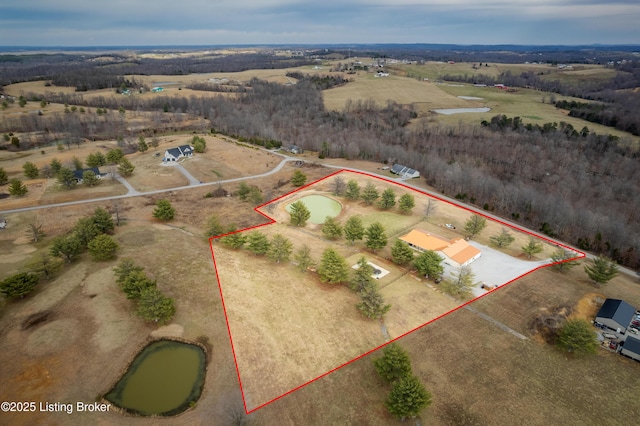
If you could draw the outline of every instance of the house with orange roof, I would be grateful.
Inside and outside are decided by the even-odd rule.
[[[458,268],[469,265],[480,257],[482,253],[479,249],[475,248],[462,238],[447,239],[420,229],[414,229],[407,234],[399,238],[404,241],[413,249],[421,252],[429,250],[436,252],[442,256],[445,264]]]

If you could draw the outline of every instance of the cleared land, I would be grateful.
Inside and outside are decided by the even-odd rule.
[[[298,271],[289,263],[277,264],[267,259],[228,249],[214,240],[213,251],[248,411],[252,410],[316,378],[385,343],[387,339],[377,321],[367,320],[354,308],[359,298],[345,286],[322,284],[315,273]],[[329,241],[323,238],[320,225],[308,225],[302,228],[288,226],[289,217],[285,205],[310,194],[330,196],[332,177],[320,182],[263,207],[278,223],[257,229],[269,236],[279,233],[295,243],[294,251],[303,245],[310,246],[312,257],[318,262],[325,248],[333,247],[347,259],[348,266],[355,264],[362,255],[389,270],[390,274],[376,282],[387,302],[392,304],[392,308],[383,322],[392,340],[455,309],[461,302],[446,295],[424,279],[392,263],[389,247],[375,253],[365,250],[361,242],[351,245],[343,240]],[[461,234],[441,226],[440,220],[463,222],[470,214],[451,204],[444,206],[428,221],[424,220],[422,208],[428,196],[365,175],[343,172],[341,176],[346,180],[355,179],[363,186],[372,181],[381,193],[386,187],[394,189],[399,197],[404,191],[414,194],[418,206],[412,215],[403,215],[395,211],[381,211],[374,207],[333,197],[344,206],[337,218],[342,224],[352,215],[361,215],[365,228],[374,222],[380,222],[386,228],[390,247],[397,237],[416,227],[452,238]]]

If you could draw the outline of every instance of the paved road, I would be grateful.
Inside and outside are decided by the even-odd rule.
[[[220,183],[229,183],[254,179],[271,175],[281,170],[287,162],[301,161],[299,159],[290,157],[281,153],[261,148],[262,149],[283,158],[283,159],[275,168],[268,172],[256,175],[205,183],[199,183],[192,185],[152,191],[142,193],[134,189],[131,185],[125,184],[129,191],[126,195],[115,196],[86,200],[29,207],[10,210],[0,211],[0,214],[5,214],[37,210],[45,208],[67,206],[125,198],[143,195],[150,195],[188,189],[199,186],[205,186],[216,185]],[[390,180],[389,176],[381,175],[371,172],[354,168],[321,163],[326,167],[340,170],[340,169],[369,174],[387,180],[398,182],[400,184],[427,194],[433,197],[450,203],[465,209],[473,213],[477,213],[483,215],[503,224],[525,231],[530,234],[536,236],[553,244],[560,244],[577,252],[581,250],[579,250],[565,243],[553,240],[546,236],[536,231],[532,230],[486,211],[469,205],[463,205],[458,201],[438,193],[412,184],[400,178]],[[633,277],[638,277],[638,273],[630,269],[619,266],[619,271]],[[592,259],[596,258],[597,256],[587,253],[587,258]]]
[[[6,214],[24,212],[38,210],[48,208],[69,206],[127,198],[139,196],[151,195],[183,190],[187,189],[191,189],[195,187],[203,187],[215,185],[242,181],[265,177],[279,172],[287,162],[294,162],[300,160],[288,157],[281,154],[274,153],[284,158],[279,164],[270,171],[260,174],[218,181],[202,183],[197,182],[191,185],[171,188],[144,192],[140,192],[136,190],[122,177],[118,175],[115,177],[128,188],[128,193],[123,195],[113,196],[76,201],[35,206],[9,210],[0,211],[0,214]]]

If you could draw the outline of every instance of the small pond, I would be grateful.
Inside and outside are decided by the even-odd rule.
[[[105,397],[110,402],[130,412],[143,415],[175,415],[185,410],[199,398],[204,384],[206,357],[203,349],[196,345],[167,340],[160,340],[150,344],[141,351],[131,364],[128,370],[116,385]]]
[[[441,109],[434,109],[433,111],[440,114],[447,115],[457,114],[464,113],[481,113],[488,112],[492,109],[488,107],[481,107],[479,108],[463,108]]]
[[[327,216],[333,217],[337,216],[341,211],[342,208],[340,203],[328,197],[320,195],[309,195],[302,198],[298,201],[302,201],[309,210],[311,214],[309,221],[314,224],[323,224]],[[286,206],[286,210],[290,211],[291,204]]]

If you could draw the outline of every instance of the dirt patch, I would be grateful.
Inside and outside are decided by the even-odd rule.
[[[47,311],[39,312],[29,316],[22,323],[22,328],[25,330],[35,327],[53,319],[55,315],[52,311],[48,310]]]
[[[532,335],[536,336],[551,345],[555,345],[558,336],[558,332],[566,320],[572,313],[572,308],[568,306],[558,306],[551,309],[545,310],[531,320],[529,326],[529,330]]]
[[[74,319],[59,319],[51,322],[32,331],[27,340],[26,345],[26,352],[31,356],[38,357],[50,354],[58,351],[61,349],[74,343],[78,336],[78,321]]]
[[[604,302],[606,298],[602,293],[588,293],[581,298],[576,304],[570,317],[573,318],[579,318],[591,321],[594,319],[598,311]]]

